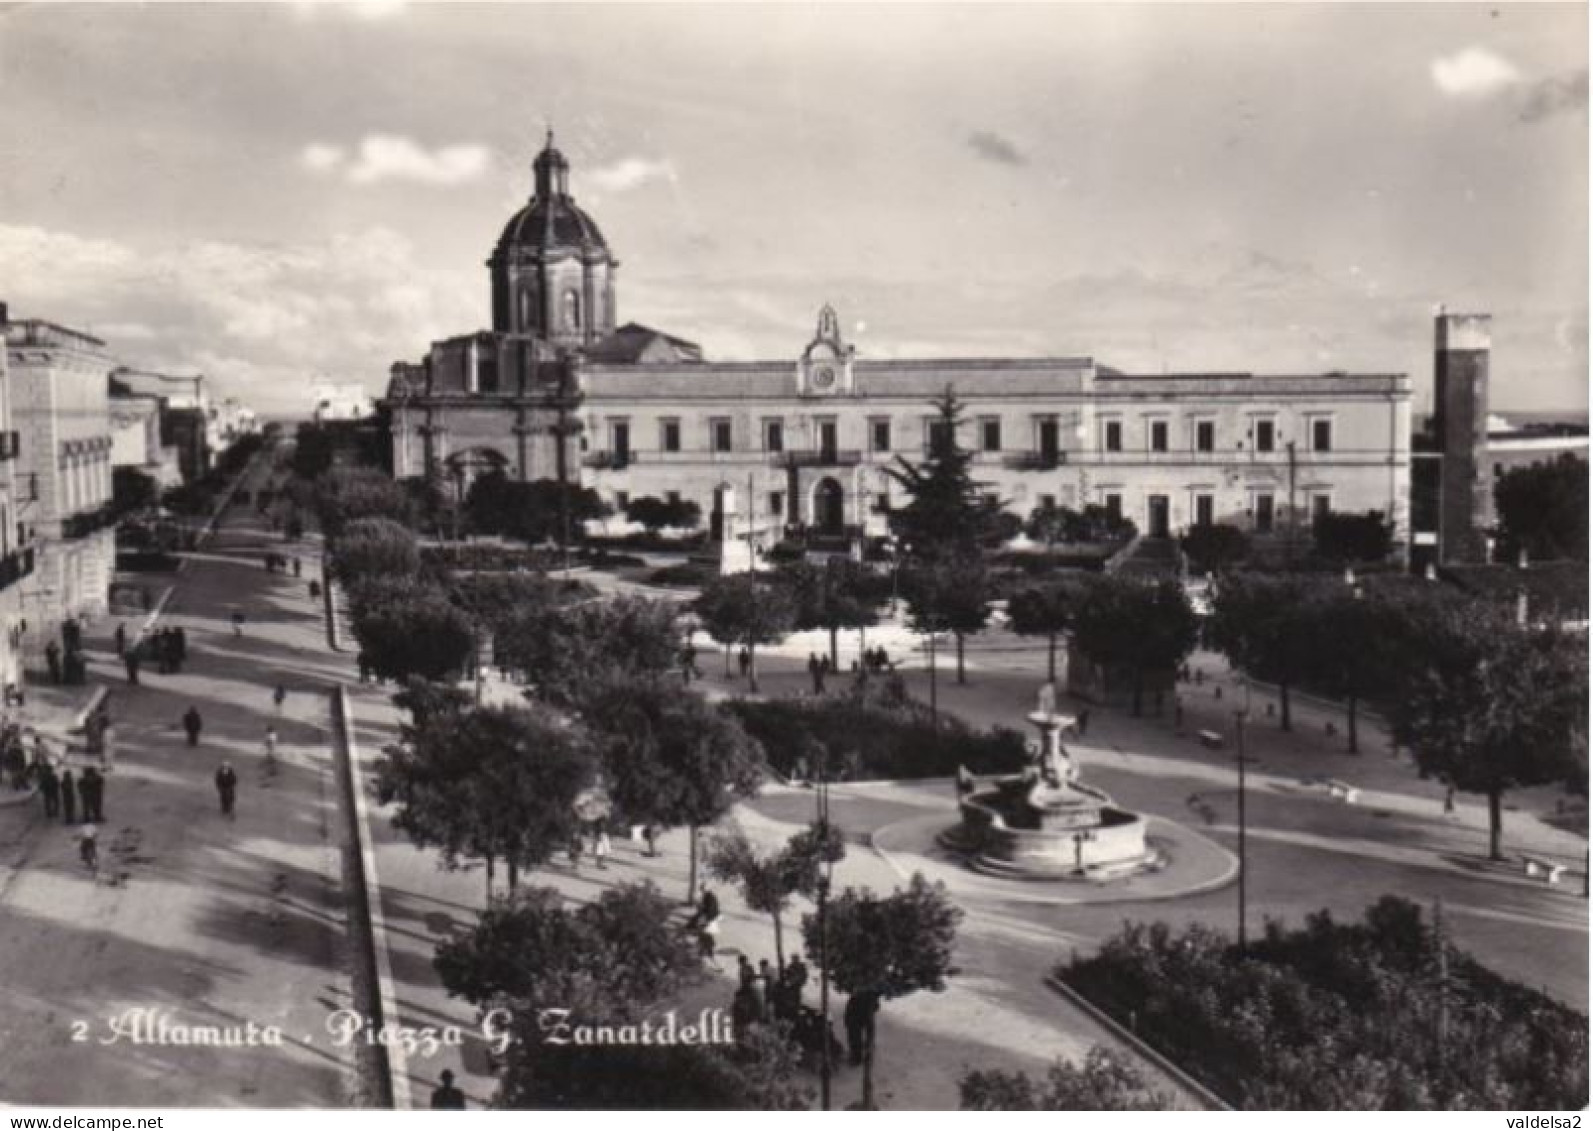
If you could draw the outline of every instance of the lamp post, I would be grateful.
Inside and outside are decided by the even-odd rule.
[[[1247,716],[1246,710],[1237,710],[1235,714],[1238,792],[1237,812],[1238,820],[1238,917],[1237,932],[1239,949],[1242,956],[1246,950],[1247,889],[1246,824],[1246,774],[1245,731]]]
[[[832,1070],[831,1057],[829,999],[830,978],[828,962],[827,910],[834,863],[827,858],[817,884],[817,911],[819,931],[820,1029],[821,1059],[820,1064],[821,1110],[830,1111]],[[828,844],[829,822],[828,748],[821,755],[817,777],[815,798],[818,824],[824,843]]]

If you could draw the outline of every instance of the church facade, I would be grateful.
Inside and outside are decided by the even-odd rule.
[[[716,500],[736,499],[730,520],[760,541],[792,529],[828,535],[883,535],[894,486],[884,470],[898,459],[921,460],[936,440],[934,400],[950,389],[965,408],[960,445],[974,453],[974,474],[1007,509],[1025,516],[1038,506],[1099,504],[1129,517],[1148,536],[1170,536],[1202,521],[1235,524],[1263,538],[1323,510],[1385,513],[1401,541],[1408,529],[1412,386],[1404,374],[1125,373],[1089,358],[873,360],[845,341],[837,312],[825,306],[810,338],[785,359],[711,362],[697,344],[633,323],[617,325],[616,261],[599,230],[568,192],[569,166],[550,141],[535,163],[536,196],[510,220],[489,260],[494,329],[435,343],[423,363],[397,363],[383,405],[390,422],[394,473],[403,478],[438,468],[461,485],[488,468],[526,479],[576,475],[618,508],[641,496],[690,498],[711,514]]]

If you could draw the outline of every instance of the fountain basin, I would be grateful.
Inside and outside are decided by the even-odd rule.
[[[975,791],[960,800],[961,825],[941,835],[943,844],[964,854],[973,868],[991,874],[1034,879],[1106,879],[1135,872],[1158,863],[1157,854],[1146,845],[1146,821],[1141,815],[1115,807],[1105,792],[1077,783],[1067,786],[1065,797],[1058,801],[1054,791],[1019,777],[999,780],[993,788]],[[1035,805],[1037,791],[1053,801],[1050,805]]]

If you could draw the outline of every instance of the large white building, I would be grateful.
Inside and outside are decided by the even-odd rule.
[[[568,192],[568,164],[550,142],[535,163],[536,196],[509,221],[488,261],[494,328],[435,343],[423,362],[395,364],[386,399],[396,476],[420,475],[436,463],[458,481],[492,467],[525,479],[574,473],[619,506],[636,497],[678,495],[711,510],[717,491],[735,489],[739,521],[761,530],[883,534],[892,488],[884,469],[898,457],[921,460],[933,441],[933,399],[950,389],[965,407],[964,447],[974,450],[976,474],[1009,509],[1025,515],[1037,506],[1099,504],[1123,513],[1148,535],[1161,538],[1200,522],[1232,522],[1264,537],[1319,510],[1384,512],[1403,536],[1408,520],[1412,385],[1405,374],[1126,373],[1090,358],[873,360],[844,341],[835,312],[826,306],[809,341],[796,326],[789,356],[763,362],[713,362],[693,343],[617,318],[616,262],[597,226]]]

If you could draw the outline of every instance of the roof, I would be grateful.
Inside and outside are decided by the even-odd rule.
[[[546,200],[535,198],[511,217],[502,232],[497,247],[499,254],[512,246],[587,248],[608,250],[605,239],[595,222],[567,196],[553,196]]]
[[[701,347],[697,344],[631,321],[583,351],[588,360],[600,363],[617,364],[633,364],[641,362],[699,362],[703,361]]]

